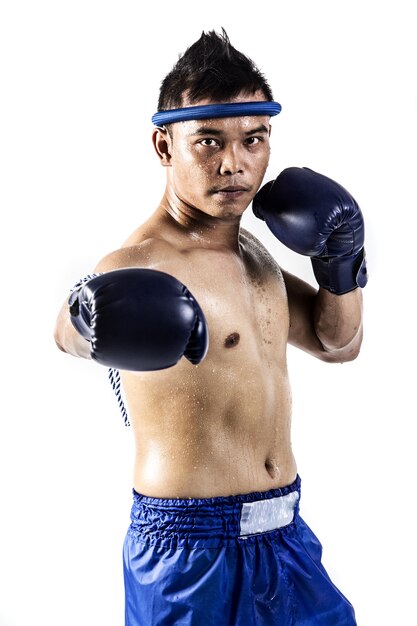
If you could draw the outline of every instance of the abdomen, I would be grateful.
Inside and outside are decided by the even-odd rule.
[[[168,370],[135,374],[123,373],[123,379],[129,403],[129,410],[136,441],[135,486],[138,492],[159,497],[206,497],[261,490],[282,486],[277,482],[285,482],[288,469],[293,479],[294,469],[290,440],[291,398],[285,363],[264,364],[252,350],[251,359],[243,358],[230,362],[229,358],[206,358],[200,365],[194,366],[184,359]],[[272,458],[280,470],[275,476],[275,484],[271,484],[271,473],[267,470]]]

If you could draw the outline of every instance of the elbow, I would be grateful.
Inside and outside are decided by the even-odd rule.
[[[362,337],[344,347],[329,349],[323,348],[320,357],[323,361],[330,363],[344,363],[353,361],[359,356],[361,348],[362,338]]]
[[[345,356],[343,361],[341,362],[347,362],[355,360],[359,355],[360,354],[361,346],[361,341],[355,345],[348,348]]]
[[[345,363],[353,361],[358,357],[360,350],[351,350],[347,351],[336,351],[327,355],[328,356],[324,360],[330,363]]]

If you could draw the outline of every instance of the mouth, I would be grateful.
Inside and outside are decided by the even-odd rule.
[[[232,198],[236,198],[251,190],[247,187],[237,185],[239,186],[229,186],[217,189],[214,189],[214,193],[222,196]]]

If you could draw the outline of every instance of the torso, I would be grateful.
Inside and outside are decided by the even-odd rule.
[[[179,248],[170,241],[158,240],[159,254],[152,254],[147,267],[170,273],[186,285],[203,310],[209,328],[209,348],[206,358],[198,365],[193,365],[184,357],[174,366],[164,370],[148,372],[122,372],[122,380],[136,444],[136,453],[133,485],[140,494],[164,498],[202,498],[263,491],[290,484],[296,476],[296,466],[291,447],[290,429],[291,413],[291,395],[287,372],[286,355],[289,322],[288,307],[284,282],[279,267],[261,244],[248,232],[241,229],[239,253],[196,247]],[[134,247],[150,236],[149,228],[138,229],[128,241],[131,264],[135,264]]]

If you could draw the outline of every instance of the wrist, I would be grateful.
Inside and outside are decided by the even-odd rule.
[[[338,295],[342,295],[351,291],[359,287],[363,288],[367,283],[368,278],[365,251],[363,247],[356,254],[337,257],[312,257],[311,260],[314,274],[317,281],[320,286],[334,294]]]

